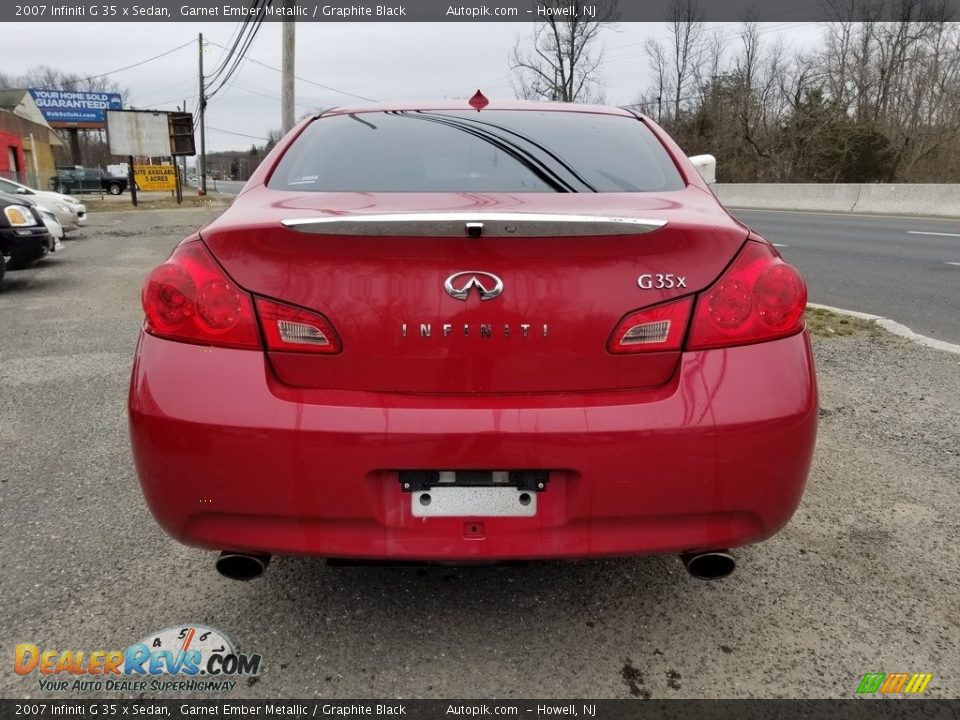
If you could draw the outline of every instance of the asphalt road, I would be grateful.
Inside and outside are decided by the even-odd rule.
[[[227,196],[236,196],[244,186],[246,181],[232,181],[210,180],[208,183],[208,191],[220,193]]]
[[[734,215],[768,239],[780,245],[785,259],[798,267],[807,279],[811,302],[884,316],[906,325],[919,334],[954,343],[960,343],[960,221],[910,218],[774,211],[730,210]]]
[[[960,558],[956,551],[960,466],[960,384],[956,357],[879,333],[815,341],[822,400],[821,429],[814,466],[803,504],[788,528],[766,543],[735,551],[740,565],[734,576],[714,584],[692,580],[673,556],[478,569],[330,568],[311,558],[275,558],[265,576],[248,584],[228,581],[214,573],[214,553],[180,546],[160,532],[142,501],[127,443],[125,397],[135,339],[141,321],[138,294],[147,269],[167,256],[174,243],[211,216],[208,209],[95,214],[88,229],[36,269],[9,273],[0,291],[0,545],[5,551],[0,597],[0,646],[8,659],[0,674],[0,697],[66,697],[39,689],[36,674],[22,678],[11,671],[14,644],[31,641],[44,649],[98,650],[124,648],[158,629],[200,622],[225,632],[242,650],[263,655],[262,675],[244,680],[227,697],[583,697],[851,697],[864,672],[933,672],[929,697],[960,696]]]

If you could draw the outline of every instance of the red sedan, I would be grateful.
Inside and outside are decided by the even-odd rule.
[[[680,553],[695,577],[720,577],[734,569],[728,549],[768,538],[787,523],[800,501],[811,461],[817,425],[817,388],[804,317],[807,288],[771,244],[729,216],[679,147],[650,119],[622,109],[581,105],[473,102],[335,109],[302,121],[268,156],[227,211],[181,243],[146,279],[142,295],[146,319],[138,342],[129,395],[130,430],[137,468],[147,503],[164,530],[183,543],[223,551],[217,569],[245,580],[262,572],[272,552],[345,560],[472,562],[663,553]]]

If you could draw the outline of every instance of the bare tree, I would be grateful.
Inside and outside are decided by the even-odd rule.
[[[683,109],[699,92],[704,87],[703,65],[713,59],[719,60],[719,53],[710,55],[711,46],[716,47],[717,37],[708,35],[698,0],[671,0],[668,23],[669,39],[664,43],[648,39],[645,48],[645,52],[653,67],[658,81],[657,96],[661,107],[666,100],[667,104],[665,115],[668,119],[675,120],[679,118]]]
[[[596,0],[590,3],[579,0],[538,0],[537,11],[540,18],[534,27],[529,47],[518,38],[510,60],[514,90],[517,96],[524,99],[551,100],[570,102],[602,102],[604,98],[604,87],[598,71],[603,61],[603,48],[596,48],[601,31],[615,23],[619,16],[619,0]]]
[[[697,0],[672,0],[671,7],[672,19],[669,24],[671,35],[671,58],[674,82],[673,117],[679,117],[686,91],[692,90],[691,86],[699,74],[704,50],[704,42],[706,35],[702,12]]]

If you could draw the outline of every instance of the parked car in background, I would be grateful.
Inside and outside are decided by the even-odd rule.
[[[54,213],[63,229],[64,233],[76,230],[87,223],[87,213],[85,205],[78,199],[58,192],[39,190],[9,179],[0,178],[0,192],[16,195],[22,195],[36,200],[44,207]]]
[[[66,236],[62,226],[54,214],[41,205],[38,205],[34,208],[39,211],[41,218],[53,241],[53,244],[50,250],[52,252],[59,252],[62,248],[61,240]]]
[[[21,197],[0,193],[0,255],[3,259],[4,270],[13,270],[27,267],[42,258],[54,249],[55,242],[46,225],[39,209],[31,205]]]
[[[62,247],[61,241],[65,235],[64,231],[55,214],[32,198],[18,195],[19,200],[26,205],[34,210],[35,215],[38,216],[50,235],[49,252],[53,253],[59,251]]]
[[[107,192],[112,195],[119,195],[127,189],[129,180],[125,177],[113,175],[95,168],[58,167],[57,176],[51,179],[51,189],[61,193]]]
[[[146,317],[135,354],[128,404],[133,451],[145,499],[162,527],[181,542],[222,551],[218,571],[246,580],[262,572],[271,553],[382,561],[477,562],[677,552],[694,577],[721,578],[735,567],[727,549],[767,539],[787,523],[801,500],[814,448],[818,413],[814,366],[804,320],[807,286],[772,244],[729,215],[676,143],[651,119],[622,108],[554,103],[488,103],[482,98],[469,101],[338,109],[305,119],[280,142],[225,213],[183,241],[147,278],[141,295]]]

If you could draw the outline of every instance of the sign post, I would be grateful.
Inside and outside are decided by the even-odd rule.
[[[137,186],[134,162],[134,158],[131,154],[128,158],[128,170],[129,184],[132,202],[133,207],[138,207]]]

